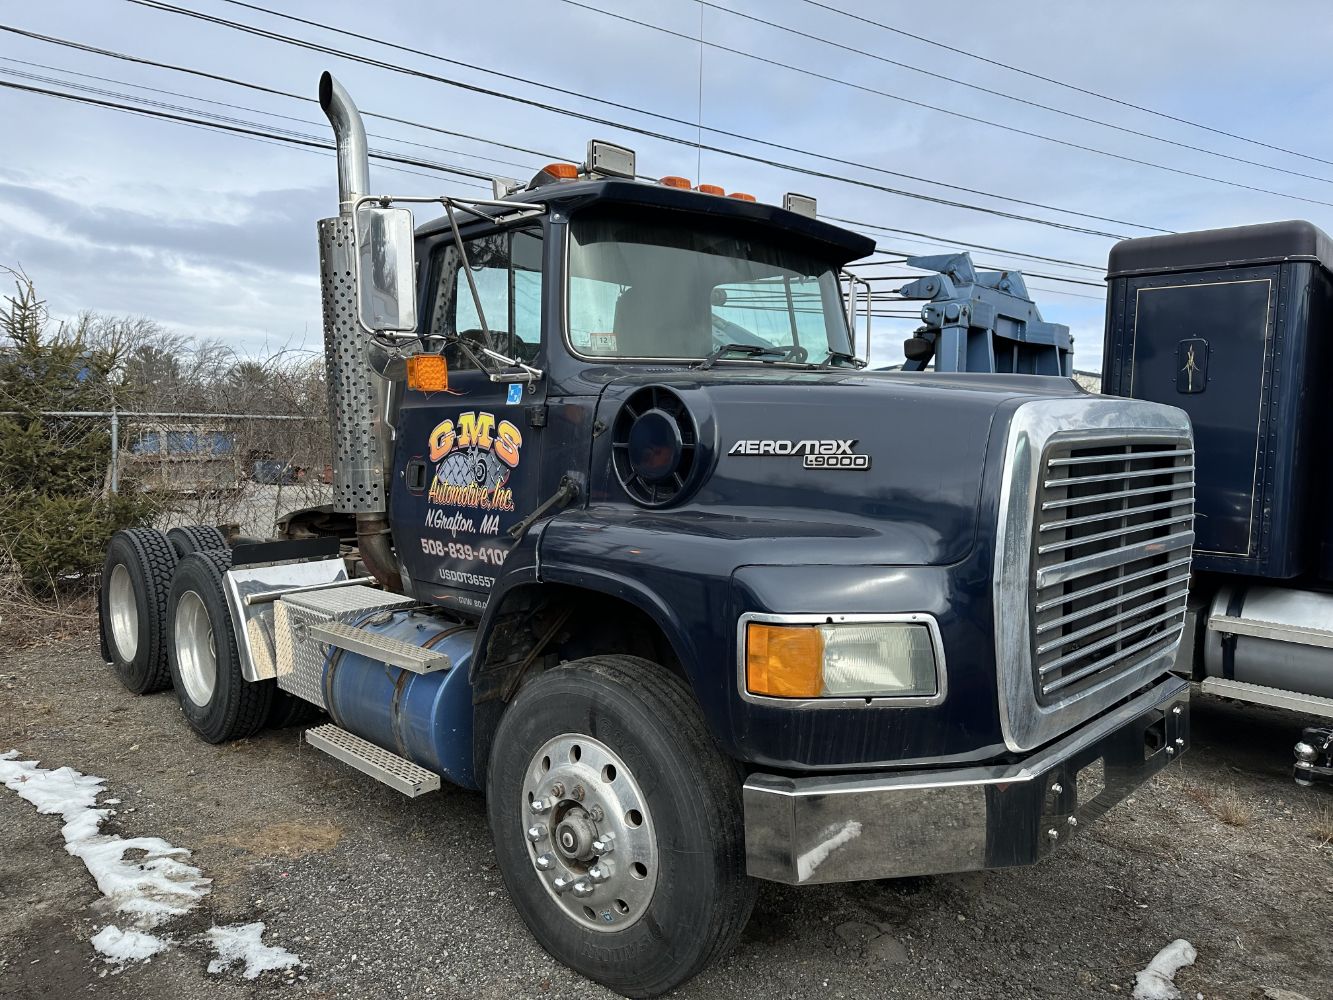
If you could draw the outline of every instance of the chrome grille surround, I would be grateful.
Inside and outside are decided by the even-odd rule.
[[[1012,418],[1004,458],[993,582],[996,654],[1000,717],[1006,745],[1013,751],[1033,750],[1096,715],[1170,668],[1180,640],[1193,539],[1193,436],[1187,416],[1176,408],[1117,397],[1035,400],[1019,406]]]

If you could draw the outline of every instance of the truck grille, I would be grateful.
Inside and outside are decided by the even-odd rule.
[[[1152,437],[1072,440],[1056,436],[1044,451],[1036,497],[1031,558],[1032,588],[1031,648],[1037,703],[1048,706],[1125,672],[1171,646],[1180,636],[1188,589],[1193,513],[1193,450],[1189,438]]]

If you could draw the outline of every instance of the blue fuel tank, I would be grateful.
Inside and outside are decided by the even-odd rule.
[[[430,612],[414,611],[376,612],[354,623],[359,627],[376,634],[447,654],[452,664],[449,670],[420,675],[347,650],[333,649],[325,663],[322,688],[328,712],[338,726],[466,788],[476,788],[472,760],[472,695],[468,675],[476,628],[444,620]]]

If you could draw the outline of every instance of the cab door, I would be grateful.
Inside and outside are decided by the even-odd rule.
[[[492,588],[513,543],[507,533],[540,503],[541,434],[533,420],[540,422],[546,385],[489,376],[505,367],[481,353],[485,346],[539,368],[545,367],[541,328],[542,303],[541,230],[524,229],[495,232],[466,241],[467,263],[479,300],[480,312],[456,247],[445,243],[430,264],[434,289],[427,314],[431,336],[444,338],[449,375],[447,391],[427,393],[406,389],[397,428],[397,465],[391,509],[396,546],[418,598],[478,612]]]

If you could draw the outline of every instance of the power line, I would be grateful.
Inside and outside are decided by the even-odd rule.
[[[258,92],[308,103],[318,104],[317,98],[176,64],[163,62],[23,29],[0,23],[0,30],[45,43],[135,64],[158,68],[224,83]],[[385,114],[362,110],[362,116],[427,130],[439,134],[476,141],[517,152],[533,155],[549,160],[564,158],[557,154],[545,153],[525,147],[477,137],[467,133],[450,130]]]
[[[188,67],[143,58],[49,36],[42,36],[0,25],[0,27],[27,36],[34,36],[39,40],[107,57],[206,78],[248,89],[307,103],[318,103],[314,98],[265,86],[249,81],[208,73]],[[306,124],[315,124],[303,119],[167,90],[130,83],[92,74],[64,70],[38,63],[1,57],[9,61],[137,88],[168,95],[286,119]],[[909,233],[934,239],[949,247],[968,246],[1049,263],[1068,264],[1094,270],[1102,270],[1095,266],[990,246],[966,243],[948,238],[893,229],[866,222],[825,216],[832,221],[893,233]],[[440,129],[425,124],[364,110],[364,115],[508,149],[512,149],[551,159],[562,159],[558,154],[533,150],[466,133]],[[114,95],[133,100],[140,100],[129,95]],[[457,151],[462,155],[473,156],[477,155]],[[409,142],[409,140],[393,139],[390,141]]]
[[[722,6],[709,0],[693,0],[703,8],[708,8],[845,51],[980,92],[1087,123],[1238,163],[1306,179],[1333,184],[1333,178],[1310,174],[1210,149],[1084,115],[974,83],[849,45],[751,14]]]
[[[153,0],[126,0],[145,8],[186,16],[322,54],[480,94],[675,144],[707,151],[792,172],[908,198],[1063,230],[1112,239],[1126,238],[1121,234],[1001,210],[889,186],[695,141],[474,84],[456,80],[257,27]],[[369,39],[352,32],[322,24],[315,27],[508,79],[518,79],[524,84],[666,120],[677,121],[693,130],[694,123],[585,94],[504,73],[378,39]],[[901,176],[888,170],[789,147],[783,147],[814,158]],[[280,17],[312,24],[294,16],[234,0],[225,1]],[[1110,219],[1113,223],[1161,233],[1171,232],[1152,226]],[[1050,206],[1040,206],[1061,213],[1099,219],[1103,217]],[[778,148],[778,144],[735,133],[726,133],[754,143]],[[987,192],[977,192],[989,197],[1023,204],[1019,199]],[[958,190],[958,186],[920,178],[914,180]],[[722,134],[722,130],[705,127],[706,131]]]
[[[175,123],[224,132],[255,139],[329,152],[334,150],[333,144],[288,131],[266,131],[262,129],[224,122],[193,118],[164,111],[125,105],[90,97],[56,91],[0,80],[0,87],[143,116],[170,121]],[[453,174],[466,178],[490,180],[490,175],[450,165],[421,160],[373,149],[369,153],[371,158],[391,163],[419,167],[442,173]]]
[[[1231,132],[1134,103],[1025,69],[957,47],[815,0],[801,0],[806,4],[960,55],[1075,92],[1094,97],[1134,110],[1253,145],[1316,162],[1333,165],[1333,161]]]
[[[25,79],[71,88],[85,92],[98,94],[173,111],[187,112],[234,124],[256,124],[250,122],[183,106],[43,75],[0,67],[0,73]],[[319,128],[323,123],[248,107],[155,88],[143,87],[142,89],[246,112],[268,116]],[[462,156],[526,170],[535,169],[528,165],[416,142],[410,140],[367,132],[369,137],[395,142],[453,155]],[[141,85],[78,73],[77,75],[129,87],[140,87]],[[269,126],[276,131],[313,138],[291,130]],[[0,60],[8,62],[24,62],[1,56]],[[58,72],[71,72],[51,67],[43,67]]]
[[[1245,190],[1322,206],[1333,207],[1333,202],[1260,187],[1130,156],[1010,125],[899,95],[711,41],[704,41],[710,47],[775,67],[866,93],[875,95],[970,122],[1136,165]],[[592,12],[697,43],[696,39],[671,29],[622,14],[609,11],[574,0],[561,0],[566,3]],[[147,3],[151,0],[128,0],[133,3]]]
[[[973,249],[980,249],[1043,262],[1063,265],[1101,272],[1105,269],[1098,265],[1032,254],[913,231],[898,229],[830,215],[821,215],[829,221],[850,225],[856,225],[886,233],[920,237],[933,242]]]

